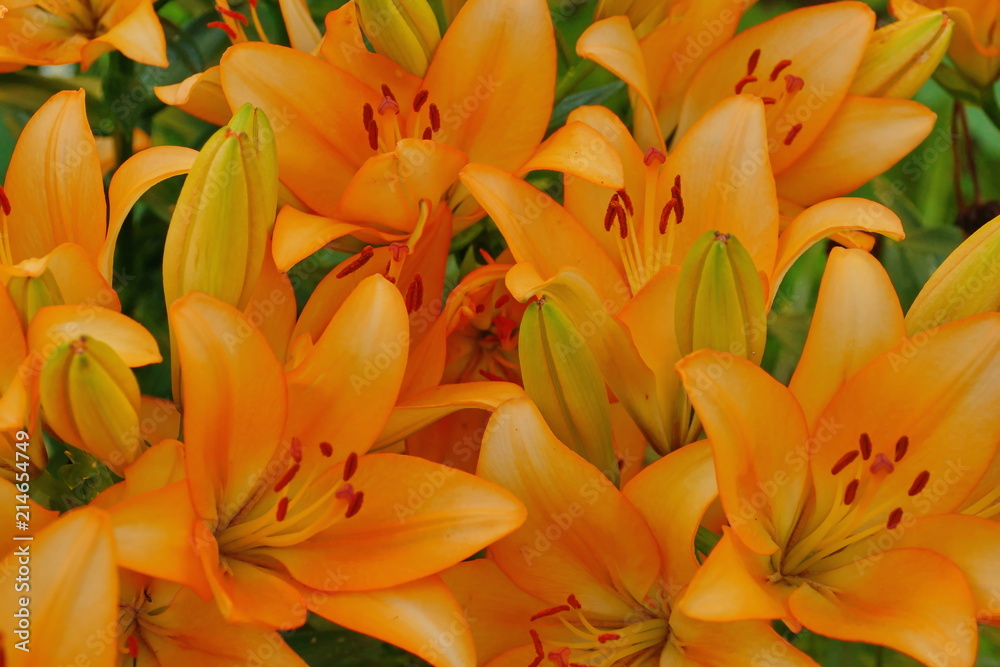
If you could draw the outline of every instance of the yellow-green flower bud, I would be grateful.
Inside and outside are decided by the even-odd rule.
[[[684,355],[703,348],[733,353],[759,364],[761,360],[766,337],[766,324],[767,312],[763,284],[751,257],[735,236],[711,231],[700,237],[691,248],[682,265],[675,305],[675,325],[679,350]]]
[[[873,33],[849,92],[855,95],[908,99],[913,96],[931,76],[947,52],[955,23],[941,10],[917,16],[886,25]]]
[[[615,16],[623,15],[628,17],[631,25],[639,37],[644,36],[653,30],[669,13],[676,0],[599,0],[595,11],[594,22]]]
[[[216,132],[200,151],[181,191],[166,238],[163,266],[164,288],[167,304],[192,291],[203,291],[242,310],[248,303],[262,267],[268,230],[273,226],[278,198],[277,160],[272,129],[264,113],[246,103],[235,115],[229,125]]]
[[[26,329],[30,321],[41,308],[54,305],[61,305],[65,303],[63,296],[55,277],[47,267],[39,276],[12,276],[7,285],[8,292],[15,307],[22,325]]]
[[[431,59],[441,39],[439,27],[433,10],[427,0],[357,0],[358,20],[365,35],[378,53],[391,59],[408,72],[421,77],[425,75]]]
[[[979,229],[948,256],[938,269],[933,273],[911,306],[905,318],[908,335],[913,336],[946,323],[975,314],[1000,310],[1000,216]]]
[[[520,364],[525,392],[535,403],[555,435],[565,444],[594,465],[617,485],[619,480],[619,466],[612,439],[610,407],[604,381],[596,362],[587,346],[586,341],[556,304],[544,299],[528,306],[522,318],[519,335]]]
[[[142,403],[139,387],[132,371],[109,345],[87,336],[82,337],[61,345],[46,361],[40,375],[40,399],[45,423],[62,440],[92,454],[118,474],[142,453],[138,414]]]

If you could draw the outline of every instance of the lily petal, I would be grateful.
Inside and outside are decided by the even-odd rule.
[[[110,345],[126,365],[133,368],[161,362],[162,358],[156,340],[142,325],[128,317],[112,310],[95,306],[87,310],[86,317],[81,317],[79,305],[48,306],[38,311],[29,326],[27,337],[30,350],[47,357],[60,345],[81,336],[88,336]]]
[[[229,521],[252,497],[260,483],[259,475],[278,447],[286,413],[286,386],[280,367],[263,335],[251,326],[237,310],[210,296],[196,291],[176,301],[169,311],[170,328],[179,354],[184,414],[184,433],[187,467],[195,509],[203,519]]]
[[[805,499],[807,474],[805,445],[809,435],[803,414],[794,398],[786,388],[753,363],[731,354],[705,350],[687,357],[677,365],[689,396],[711,442],[718,465],[719,493],[730,524],[748,548],[761,555],[771,554],[787,542]],[[764,414],[780,414],[782,419],[761,419]],[[779,488],[781,493],[764,493],[767,488]]]
[[[193,164],[198,152],[188,148],[177,146],[157,146],[140,152],[126,160],[116,172],[112,178],[109,190],[110,211],[108,232],[97,258],[98,265],[105,279],[111,281],[113,274],[113,265],[116,243],[127,214],[142,195],[153,186],[170,177],[187,173]]]
[[[226,125],[233,114],[222,88],[220,66],[213,66],[200,73],[196,73],[177,84],[165,86],[155,86],[153,90],[159,100],[168,105],[178,107],[195,117],[218,126]]]
[[[11,157],[5,185],[12,209],[3,223],[4,263],[11,264],[33,257],[42,257],[63,242],[78,243],[95,261],[105,237],[106,213],[102,175],[96,143],[87,121],[84,91],[57,92],[34,114],[22,131]]]
[[[894,287],[878,261],[865,251],[834,248],[829,257],[805,347],[789,386],[801,406],[811,430],[822,411],[839,388],[869,361],[900,344],[906,337],[902,311]]]
[[[334,449],[333,461],[342,461],[350,452],[365,453],[382,430],[396,402],[407,360],[408,319],[402,296],[396,288],[381,276],[372,276],[363,281],[348,297],[304,360],[287,375],[290,408],[285,433],[287,437],[298,437],[305,443],[330,442]]]
[[[788,597],[789,606],[796,618],[806,627],[820,634],[848,641],[859,641],[891,647],[927,664],[937,664],[949,667],[971,667],[976,659],[977,633],[972,594],[960,570],[943,556],[921,549],[893,549],[875,558],[829,571],[815,578],[825,589],[823,593],[809,585],[802,586]]]
[[[359,513],[333,525],[299,546],[260,551],[283,563],[295,579],[315,588],[329,588],[327,571],[332,570],[338,574],[338,591],[364,591],[395,586],[434,574],[461,561],[515,529],[524,519],[524,509],[515,497],[500,487],[472,475],[415,457],[392,454],[371,454],[361,458],[350,484],[366,493]]]
[[[596,129],[585,123],[570,121],[551,135],[518,171],[518,175],[523,176],[534,170],[550,170],[562,172],[569,176],[579,177],[596,185],[617,190],[625,186],[624,174],[614,149]]]
[[[553,105],[557,60],[555,39],[548,5],[542,0],[525,0],[515,3],[498,3],[493,0],[469,0],[445,33],[428,68],[423,87],[429,91],[429,101],[441,110],[442,126],[434,138],[462,150],[472,162],[485,163],[506,171],[513,171],[526,161],[544,137]]]
[[[568,595],[573,593],[588,612],[620,619],[630,611],[626,591],[635,599],[643,599],[660,572],[660,559],[656,542],[644,521],[606,476],[556,439],[529,398],[507,401],[494,413],[484,438],[477,475],[501,485],[518,497],[528,509],[528,518],[520,529],[493,545],[489,551],[499,566],[519,588],[531,591],[549,605],[564,603]],[[629,543],[614,539],[614,535],[629,534]],[[545,538],[546,532],[560,531],[558,539]]]
[[[317,592],[307,598],[312,611],[337,624],[382,640],[404,649],[436,667],[464,667],[475,663],[475,648],[461,607],[439,577],[433,576],[382,590],[327,593]]]
[[[663,568],[665,586],[681,588],[689,583],[700,565],[695,555],[694,546],[695,535],[706,511],[718,496],[711,445],[705,440],[687,445],[669,454],[642,471],[623,490],[624,495],[645,519],[658,543],[664,559]],[[673,508],[669,513],[662,510],[667,507]]]
[[[888,169],[918,146],[933,130],[936,115],[921,104],[907,100],[859,97],[849,95],[818,139],[799,158],[792,167],[782,172],[776,179],[779,195],[804,206],[849,193]]]
[[[904,235],[901,223],[894,213],[880,204],[866,199],[854,198],[839,198],[822,202],[807,209],[792,220],[782,232],[779,240],[777,258],[770,285],[772,300],[782,279],[796,259],[815,243],[831,235],[846,232],[861,231],[883,235],[894,240],[901,240]]]
[[[152,1],[142,0],[135,4],[132,11],[105,33],[88,42],[81,52],[81,70],[86,71],[96,58],[109,51],[116,50],[120,52],[131,60],[156,67],[167,67],[169,63],[167,56],[164,32]]]

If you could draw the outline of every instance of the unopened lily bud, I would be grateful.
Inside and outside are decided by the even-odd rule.
[[[142,452],[138,415],[141,403],[139,387],[133,372],[110,346],[86,335],[77,339],[61,345],[46,361],[40,376],[40,398],[45,423],[61,440],[92,454],[118,474]]]
[[[685,355],[700,349],[710,349],[732,353],[759,364],[761,360],[766,336],[766,303],[763,285],[752,258],[735,236],[711,231],[699,238],[688,252],[681,269],[676,300],[675,321],[677,339],[681,353]]]
[[[598,468],[616,485],[619,480],[619,466],[613,443],[610,408],[603,378],[583,336],[572,324],[569,318],[552,301],[542,300],[528,306],[522,318],[519,336],[520,363],[525,391],[536,405],[555,435],[565,444]]]
[[[222,128],[211,137],[199,153],[181,191],[167,234],[163,265],[164,287],[167,305],[191,291],[203,291],[241,309],[249,302],[262,267],[268,230],[274,225],[278,194],[277,163],[273,132],[263,112],[246,103],[236,114],[228,126]]]
[[[972,315],[1000,310],[1000,216],[979,229],[948,256],[938,269],[933,273],[910,307],[906,317],[907,334],[912,336],[955,320]]]
[[[935,11],[888,24],[873,33],[849,92],[855,95],[907,99],[913,96],[932,75],[947,52],[955,23],[942,11]]]
[[[15,307],[22,325],[25,329],[33,317],[42,307],[65,304],[63,296],[55,277],[47,267],[39,276],[12,276],[7,285],[8,292]]]
[[[408,72],[421,77],[425,75],[431,59],[441,39],[440,31],[433,10],[427,0],[357,0],[358,19],[365,36],[369,39],[376,52],[391,59]]]

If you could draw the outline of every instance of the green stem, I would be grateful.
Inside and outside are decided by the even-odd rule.
[[[578,62],[567,70],[557,84],[555,97],[557,102],[563,99],[574,91],[578,85],[592,73],[594,72],[597,66],[595,62],[585,59]]]
[[[994,126],[1000,129],[1000,103],[999,105],[993,88],[988,88],[983,94],[981,107]]]

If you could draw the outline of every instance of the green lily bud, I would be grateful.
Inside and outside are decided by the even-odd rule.
[[[1000,311],[1000,216],[979,229],[952,252],[931,276],[910,307],[905,320],[908,335],[913,336],[946,323],[975,314]]]
[[[40,398],[45,423],[62,440],[94,455],[118,474],[142,453],[141,440],[136,436],[139,432],[140,390],[133,372],[109,345],[87,336],[82,337],[59,346],[45,362],[40,375]]]
[[[555,435],[565,444],[598,468],[617,486],[619,480],[619,466],[613,443],[610,408],[604,381],[596,362],[586,345],[586,341],[556,304],[544,299],[528,306],[522,318],[519,336],[519,355],[525,393],[533,400]]]
[[[14,276],[10,278],[7,287],[10,296],[22,325],[26,329],[30,321],[41,308],[53,305],[61,305],[65,303],[63,296],[55,277],[47,267],[39,276]]]
[[[766,336],[766,320],[767,312],[763,284],[751,257],[735,236],[711,231],[698,238],[682,263],[675,306],[675,323],[678,345],[683,356],[700,349],[711,349],[733,353],[759,364],[761,360]]]
[[[357,0],[358,21],[365,35],[372,44],[376,52],[390,58],[409,73],[422,77],[426,74],[427,68],[441,38],[439,27],[433,10],[427,0]]]
[[[163,265],[164,290],[168,306],[181,296],[196,290],[203,291],[241,309],[246,307],[261,271],[268,231],[274,224],[278,194],[277,161],[273,133],[264,112],[247,104],[240,108],[228,126],[222,128],[211,137],[199,153],[181,191],[166,238]]]
[[[924,14],[886,25],[873,33],[849,92],[855,95],[907,99],[913,96],[932,75],[947,52],[951,39],[954,23],[942,10]]]

